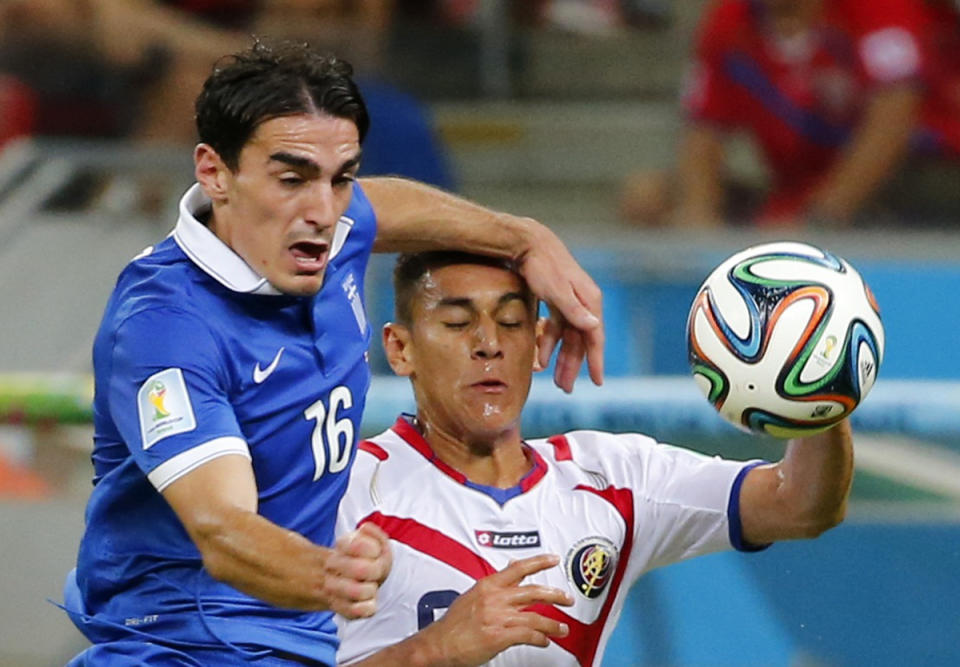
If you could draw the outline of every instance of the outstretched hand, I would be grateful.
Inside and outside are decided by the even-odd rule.
[[[538,604],[570,606],[573,602],[569,593],[549,586],[521,583],[525,577],[555,566],[559,560],[555,555],[544,554],[516,561],[500,571],[482,579],[455,600],[443,616],[420,633],[420,638],[437,658],[429,664],[455,665],[464,667],[483,664],[507,648],[517,645],[548,646],[551,637],[565,637],[570,630],[565,624],[526,609],[532,605]]]
[[[602,319],[602,291],[570,254],[563,242],[549,229],[538,223],[533,223],[536,239],[518,262],[519,270],[533,292],[547,303],[551,313],[540,341],[539,362],[541,367],[547,367],[555,347],[560,344],[554,376],[554,383],[567,392],[571,392],[585,357],[591,379],[597,386],[603,383],[604,326]]]
[[[349,619],[369,617],[376,611],[376,595],[380,586],[390,572],[392,560],[388,536],[377,525],[366,523],[355,531],[339,538],[326,559],[323,588],[331,610]]]

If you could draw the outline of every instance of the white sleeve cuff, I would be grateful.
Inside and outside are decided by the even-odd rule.
[[[158,491],[162,492],[167,486],[189,472],[218,457],[230,454],[239,454],[251,460],[247,443],[241,438],[234,436],[215,438],[181,453],[162,463],[148,474],[148,479]]]

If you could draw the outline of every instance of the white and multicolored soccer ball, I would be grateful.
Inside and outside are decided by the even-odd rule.
[[[848,262],[827,251],[799,242],[774,242],[755,246],[736,253],[717,267],[703,283],[692,305],[687,326],[689,359],[696,382],[711,403],[723,417],[743,430],[784,438],[808,435],[826,429],[851,414],[874,385],[884,352],[884,332],[876,300],[858,272]]]

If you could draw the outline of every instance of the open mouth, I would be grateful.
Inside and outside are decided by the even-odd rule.
[[[325,265],[329,247],[327,243],[307,241],[301,241],[294,244],[289,248],[290,252],[293,257],[299,271],[306,273],[315,273],[321,271]]]

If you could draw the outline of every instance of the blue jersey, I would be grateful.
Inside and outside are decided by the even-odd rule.
[[[87,529],[80,547],[76,577],[84,613],[70,615],[94,643],[141,637],[175,646],[218,647],[248,655],[266,649],[333,664],[337,644],[331,612],[310,613],[276,608],[211,578],[203,567],[199,552],[160,491],[201,464],[226,453],[250,457],[259,493],[260,515],[325,547],[332,544],[338,504],[346,486],[370,375],[366,351],[371,333],[363,309],[364,276],[376,230],[374,211],[357,183],[350,206],[338,223],[322,290],[313,298],[281,295],[196,219],[209,202],[196,185],[184,196],[176,229],[163,241],[134,259],[120,275],[94,344],[95,394],[94,488],[86,512]]]

